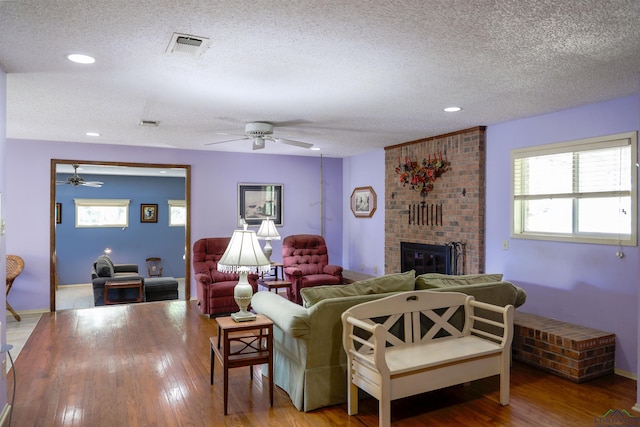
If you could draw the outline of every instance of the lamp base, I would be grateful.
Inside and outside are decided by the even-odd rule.
[[[263,250],[263,252],[268,261],[271,263],[270,257],[271,257],[273,249],[270,243],[270,240],[272,239],[267,238],[266,241],[265,246]]]
[[[253,295],[253,287],[247,282],[248,269],[243,268],[239,270],[239,281],[234,288],[234,299],[240,310],[237,312],[232,314],[231,316],[234,321],[239,322],[255,320],[256,318],[255,314],[248,311],[249,306]]]
[[[242,311],[235,313],[231,314],[231,318],[236,322],[240,322],[251,321],[256,320],[256,315],[250,312],[243,312]]]

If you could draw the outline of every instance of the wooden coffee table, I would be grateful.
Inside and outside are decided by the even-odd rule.
[[[214,355],[219,359],[223,369],[223,377],[224,415],[227,415],[228,397],[228,370],[232,368],[249,366],[251,379],[253,375],[253,365],[260,364],[268,364],[268,376],[270,403],[273,407],[273,322],[264,315],[257,314],[256,320],[241,322],[236,322],[229,316],[215,318],[218,325],[218,332],[217,337],[210,337],[210,382],[214,384]]]
[[[104,286],[104,304],[106,305],[126,303],[137,303],[143,301],[143,293],[142,280],[131,280],[127,281],[107,281]],[[109,300],[109,289],[138,289],[138,298],[116,300]]]

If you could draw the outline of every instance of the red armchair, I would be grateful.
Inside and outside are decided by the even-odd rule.
[[[299,304],[303,304],[300,292],[302,288],[323,285],[335,285],[343,283],[342,273],[343,267],[335,265],[330,265],[328,261],[328,252],[325,240],[321,235],[315,235],[302,234],[288,236],[283,240],[282,247],[283,270],[286,279],[292,283],[292,290],[294,301]]]
[[[198,304],[203,314],[209,315],[211,317],[237,312],[239,308],[234,299],[234,288],[240,277],[236,274],[219,272],[217,268],[218,262],[224,253],[231,239],[230,237],[220,237],[218,238],[204,238],[196,241],[193,247],[193,272],[196,283]],[[253,287],[254,293],[258,291],[257,275],[249,273],[248,280]]]

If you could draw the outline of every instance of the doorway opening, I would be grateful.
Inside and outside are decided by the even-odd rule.
[[[190,199],[191,177],[190,165],[173,164],[89,161],[81,160],[51,159],[50,196],[50,210],[56,214],[51,215],[50,226],[50,311],[56,311],[56,292],[58,288],[60,267],[64,265],[65,260],[60,260],[56,252],[57,245],[61,238],[58,234],[62,229],[60,222],[63,217],[61,214],[66,214],[66,226],[72,226],[67,218],[74,218],[68,213],[74,210],[73,202],[68,201],[63,205],[57,202],[57,190],[56,181],[60,181],[60,174],[68,175],[73,173],[73,164],[80,165],[83,170],[79,173],[81,177],[86,177],[86,181],[96,181],[91,176],[111,176],[122,185],[122,181],[128,177],[142,177],[165,176],[169,174],[175,178],[180,177],[184,180],[184,204],[186,208],[186,213],[183,227],[171,227],[171,232],[184,231],[184,243],[179,237],[176,241],[181,248],[173,248],[180,251],[180,257],[183,263],[178,262],[173,270],[178,278],[183,272],[184,282],[184,299],[189,300],[191,295],[190,282]],[[136,226],[141,227],[142,218],[138,219],[137,211],[142,203],[151,203],[156,201],[137,198],[131,202],[129,214],[130,219]],[[83,283],[91,282],[90,277],[92,259],[87,266],[84,261],[75,268],[82,268],[83,273],[87,278]],[[144,224],[148,230],[169,230],[158,226],[160,224]],[[123,228],[112,228],[112,232],[126,233],[130,230]],[[144,261],[139,267],[141,275],[146,275]],[[102,253],[102,246],[99,254],[93,254],[93,259]],[[168,222],[168,218],[160,218],[164,222]],[[158,204],[161,209],[166,206]],[[104,251],[109,247],[105,244]]]

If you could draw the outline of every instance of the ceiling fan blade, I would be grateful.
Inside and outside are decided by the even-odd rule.
[[[274,125],[274,127],[287,127],[305,125],[312,124],[313,122],[303,119],[292,119],[294,120],[282,121],[270,121],[268,122]]]
[[[282,138],[278,138],[274,140],[274,141],[285,144],[305,148],[310,148],[314,145],[310,143],[309,143],[292,140]]]
[[[104,182],[94,181],[85,181],[80,184],[80,185],[97,188],[102,187],[103,183]]]
[[[244,137],[242,138],[236,138],[228,140],[219,141],[215,142],[206,143],[203,145],[214,145],[219,144],[236,141],[245,140],[249,139],[248,137]]]

